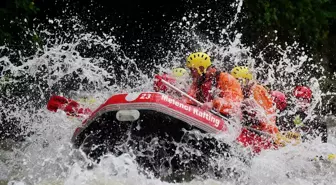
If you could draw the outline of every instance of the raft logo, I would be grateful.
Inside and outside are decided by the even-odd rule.
[[[218,127],[220,123],[220,120],[214,117],[214,115],[213,117],[211,113],[204,111],[200,111],[199,109],[195,108],[193,110],[193,114],[197,115],[215,124],[216,127]]]
[[[162,100],[174,105],[183,109],[197,116],[207,120],[208,121],[214,123],[215,127],[218,127],[220,124],[220,119],[219,119],[215,117],[210,113],[206,111],[203,111],[195,107],[190,106],[179,102],[174,99],[170,98],[166,95],[162,95]]]
[[[174,99],[170,98],[166,95],[162,95],[162,100],[174,105],[183,109],[187,111],[191,111],[191,107],[182,103],[179,102]]]

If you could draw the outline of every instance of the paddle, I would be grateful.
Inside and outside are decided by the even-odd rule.
[[[158,79],[167,86],[176,91],[182,95],[186,97],[191,100],[198,105],[201,106],[204,104],[179,89],[163,79]],[[264,135],[264,136],[273,137],[271,134],[255,129],[251,127],[245,126],[243,127],[251,131]],[[210,112],[225,120],[229,122],[233,122],[227,118],[226,117],[222,115],[218,112],[212,109]]]

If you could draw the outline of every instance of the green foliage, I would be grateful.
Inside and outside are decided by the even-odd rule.
[[[320,48],[319,46],[328,39],[329,29],[329,21],[336,18],[336,2],[332,0],[246,0],[244,6],[244,10],[247,16],[244,26],[245,32],[247,33],[246,38],[247,43],[255,43],[259,38],[271,33],[276,29],[279,42],[290,42],[298,41],[307,45],[309,49],[315,50]],[[255,32],[250,34],[247,32]]]
[[[33,39],[34,35],[32,30],[33,30],[32,20],[34,16],[39,10],[34,4],[33,0],[7,0],[5,8],[0,8],[0,18],[1,16],[0,23],[0,45],[4,45],[4,44],[20,48],[26,47],[30,45],[34,45],[34,41]]]

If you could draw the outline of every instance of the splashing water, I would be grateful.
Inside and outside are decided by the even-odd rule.
[[[67,37],[61,37],[48,31],[44,31],[46,43],[35,55],[27,57],[13,54],[9,48],[1,47],[2,55],[0,59],[2,80],[0,88],[4,96],[0,99],[1,111],[5,117],[7,123],[14,123],[20,132],[28,135],[23,142],[15,142],[7,150],[3,145],[0,154],[0,179],[11,184],[169,184],[153,177],[149,174],[145,176],[138,172],[138,167],[132,155],[126,154],[117,157],[108,155],[90,171],[85,168],[88,162],[81,151],[72,149],[70,139],[75,128],[80,125],[82,120],[68,117],[62,112],[52,113],[46,110],[45,105],[51,94],[58,94],[77,100],[83,97],[93,97],[96,101],[91,107],[96,108],[114,93],[148,91],[152,90],[152,77],[155,72],[169,71],[172,67],[181,66],[181,61],[190,51],[190,45],[196,46],[199,50],[206,51],[213,57],[213,61],[220,69],[228,71],[236,65],[248,65],[253,71],[255,76],[266,85],[290,93],[299,80],[306,80],[313,91],[314,95],[313,105],[310,109],[310,115],[320,114],[314,111],[323,108],[321,93],[319,86],[323,77],[317,78],[305,72],[308,65],[312,70],[323,71],[317,66],[311,65],[311,58],[295,43],[282,48],[271,43],[268,47],[276,48],[276,54],[281,57],[270,62],[266,58],[263,50],[253,57],[251,50],[240,43],[241,34],[231,30],[238,19],[243,0],[239,0],[233,4],[237,11],[232,21],[223,28],[215,28],[220,30],[219,43],[213,43],[203,35],[197,32],[197,27],[212,16],[210,10],[205,14],[190,13],[182,18],[180,22],[171,23],[172,29],[183,30],[176,38],[179,48],[171,51],[159,61],[172,61],[168,62],[154,62],[148,66],[153,67],[152,71],[140,69],[136,61],[126,56],[113,36],[105,34],[99,36],[93,33],[86,33],[84,27],[77,18],[71,20],[77,33],[67,33]],[[234,166],[240,174],[239,179],[201,180],[197,179],[185,184],[249,184],[332,184],[336,182],[335,170],[336,165],[311,160],[316,156],[327,155],[331,153],[336,153],[336,140],[334,135],[330,135],[329,143],[322,144],[317,140],[297,146],[290,146],[274,151],[264,151],[250,161],[250,166],[243,165],[236,159],[226,161],[219,159],[212,160],[214,166]],[[49,20],[61,27],[65,20]]]

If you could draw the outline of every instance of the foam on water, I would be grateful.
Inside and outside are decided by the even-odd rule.
[[[320,67],[309,64],[311,60],[305,52],[295,44],[282,48],[270,43],[269,47],[277,48],[277,53],[280,57],[278,61],[267,62],[262,51],[256,57],[252,57],[250,49],[241,44],[241,34],[232,29],[239,16],[243,1],[239,0],[231,6],[238,10],[230,23],[224,28],[219,28],[221,32],[219,44],[213,43],[197,32],[197,26],[204,21],[211,21],[211,16],[191,13],[181,18],[181,22],[172,22],[172,29],[186,30],[180,34],[176,36],[179,49],[170,52],[161,60],[171,62],[155,63],[152,71],[139,69],[135,59],[128,57],[122,52],[113,35],[104,34],[100,36],[90,33],[85,33],[84,27],[77,18],[69,20],[75,23],[73,28],[79,33],[70,33],[64,38],[47,30],[43,32],[47,38],[44,47],[34,55],[28,57],[20,56],[19,64],[8,55],[1,56],[0,63],[3,68],[1,76],[6,76],[0,88],[4,88],[4,84],[14,85],[21,83],[20,87],[29,90],[21,96],[15,96],[9,87],[5,90],[7,98],[11,100],[16,99],[15,103],[6,105],[10,109],[1,107],[8,118],[18,118],[21,126],[27,127],[32,134],[24,141],[9,152],[4,150],[0,152],[0,179],[7,181],[11,184],[132,184],[168,184],[148,175],[139,174],[137,165],[132,155],[126,154],[117,157],[108,155],[90,171],[85,168],[88,161],[80,151],[72,149],[70,139],[76,126],[81,125],[81,120],[69,117],[62,112],[53,113],[46,110],[45,104],[51,94],[57,94],[78,100],[82,97],[93,97],[96,101],[91,106],[95,108],[102,103],[112,94],[122,92],[139,92],[152,90],[152,77],[155,71],[168,71],[172,67],[180,66],[183,59],[189,54],[185,42],[194,42],[200,50],[207,51],[214,59],[214,64],[224,70],[229,70],[236,65],[248,65],[264,85],[269,85],[289,94],[298,80],[306,80],[312,89],[314,94],[313,106],[309,109],[311,117],[317,114],[313,110],[323,107],[319,85],[324,77],[317,78],[308,73],[304,73],[307,65],[320,71]],[[323,184],[332,184],[336,182],[335,170],[336,165],[317,161],[310,161],[316,156],[325,156],[331,153],[336,153],[336,142],[335,135],[331,133],[328,145],[317,140],[297,146],[290,146],[274,151],[265,151],[252,159],[249,166],[244,165],[236,159],[227,161],[216,159],[212,161],[214,166],[234,166],[240,174],[239,179],[201,180],[194,180],[185,184]],[[216,136],[228,142],[233,142],[233,137]],[[61,27],[64,20],[49,20]],[[7,49],[1,46],[1,50]]]

